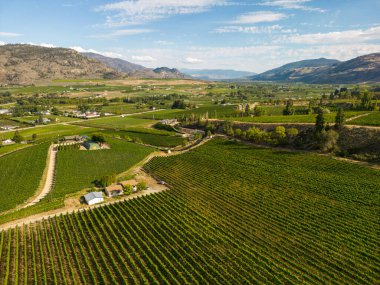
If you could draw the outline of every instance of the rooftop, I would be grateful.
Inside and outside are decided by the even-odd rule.
[[[97,198],[103,198],[103,193],[101,192],[91,192],[85,195],[84,196],[84,197],[86,201],[90,201]]]

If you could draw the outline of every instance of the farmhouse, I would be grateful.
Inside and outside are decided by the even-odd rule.
[[[124,193],[122,185],[117,185],[113,184],[105,188],[105,191],[108,197],[114,197],[120,195],[122,195]]]
[[[97,150],[101,149],[100,145],[99,144],[92,141],[86,141],[84,144],[85,148],[88,150]]]
[[[8,130],[12,130],[18,128],[18,126],[2,126],[1,129]]]
[[[82,139],[83,138],[77,135],[72,135],[74,136],[65,136],[61,139],[59,140],[64,141],[81,141]]]
[[[16,143],[11,139],[6,139],[8,140],[3,140],[2,143],[2,145],[11,145]]]
[[[84,198],[87,204],[90,205],[91,205],[103,202],[104,201],[103,194],[102,192],[91,192],[85,195],[84,194]]]

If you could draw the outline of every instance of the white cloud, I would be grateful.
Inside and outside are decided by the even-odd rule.
[[[233,24],[254,24],[264,22],[272,22],[281,20],[287,18],[287,15],[280,13],[268,11],[260,11],[256,12],[250,12],[239,16],[236,20],[232,21]]]
[[[101,54],[99,52],[93,49],[86,49],[79,46],[72,46],[74,47],[69,47],[69,48],[81,53],[85,52],[89,52]]]
[[[69,47],[69,48],[77,51],[78,52],[82,53],[87,52],[94,53],[109,57],[114,58],[120,58],[124,57],[119,53],[111,52],[110,51],[102,52],[92,49],[86,49],[82,47],[78,46],[72,46],[74,47]]]
[[[43,43],[39,44],[40,46],[50,48],[55,48],[56,46],[52,44],[48,43]]]
[[[0,41],[0,46],[5,45],[6,45],[6,43],[2,41]]]
[[[279,25],[273,25],[271,26],[226,26],[220,27],[215,30],[216,33],[244,33],[261,34],[282,33],[286,34],[287,33],[294,33],[297,31],[294,29],[286,29]]]
[[[285,9],[298,9],[307,11],[311,11],[326,12],[324,9],[307,6],[305,4],[309,2],[311,2],[311,0],[266,0],[260,3],[259,4],[259,5],[266,6],[279,7]]]
[[[132,56],[132,60],[140,62],[153,62],[157,61],[157,59],[151,56],[147,56],[143,55],[145,56]]]
[[[106,34],[102,34],[94,35],[89,36],[89,37],[94,38],[109,38],[125,36],[130,36],[137,35],[139,34],[152,32],[152,30],[146,29],[120,29],[122,30],[117,30],[110,32]]]
[[[334,32],[322,33],[307,34],[299,35],[294,35],[284,38],[288,42],[298,44],[329,44],[352,43],[361,43],[376,40],[380,40],[380,26],[376,26],[365,30],[360,29],[354,30],[350,30]]]
[[[197,64],[203,62],[203,60],[196,58],[192,57],[188,57],[183,60],[184,63],[193,64]]]
[[[167,46],[175,44],[173,42],[161,40],[156,40],[158,41],[154,41],[155,44]]]
[[[108,12],[116,12],[116,15],[108,16],[106,23],[108,26],[112,26],[135,25],[167,17],[171,15],[182,14],[191,14],[204,12],[214,6],[223,5],[227,4],[225,0],[193,0],[189,1],[179,0],[127,0],[129,1],[124,1],[112,3],[100,6],[95,11]]]
[[[21,34],[9,32],[0,32],[0,36],[5,37],[16,37],[21,36]]]

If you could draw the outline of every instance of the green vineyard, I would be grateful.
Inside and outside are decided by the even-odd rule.
[[[72,214],[60,216],[0,233],[0,284],[7,284],[359,284],[374,284],[378,283],[380,258],[378,252],[380,245],[378,216],[380,203],[380,176],[378,171],[313,154],[296,153],[256,148],[223,140],[214,140],[182,155],[154,158],[143,168],[154,176],[167,182],[172,189],[160,193]]]

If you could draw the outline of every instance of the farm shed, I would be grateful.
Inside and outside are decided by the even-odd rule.
[[[103,194],[102,192],[91,192],[85,195],[84,194],[84,198],[87,204],[90,205],[91,205],[103,202],[104,201]]]
[[[85,148],[88,150],[97,150],[101,149],[98,143],[97,143],[90,141],[86,141],[84,144]]]
[[[108,197],[112,197],[120,195],[124,193],[122,185],[117,185],[113,184],[105,188],[105,191]]]
[[[77,135],[72,135],[74,136],[65,136],[60,140],[65,141],[80,141],[81,139],[81,137]]]

